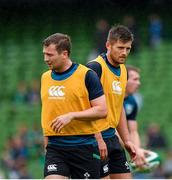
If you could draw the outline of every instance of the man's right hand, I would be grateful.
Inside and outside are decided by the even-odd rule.
[[[103,160],[107,159],[108,155],[108,152],[106,144],[104,141],[105,140],[99,140],[98,142],[98,146],[100,154],[101,160]]]
[[[135,160],[134,161],[137,167],[142,168],[147,164],[146,159],[145,155],[146,156],[148,153],[149,155],[149,150],[146,150],[141,148],[137,148],[136,150],[137,152],[137,156]]]
[[[97,141],[100,154],[101,160],[103,160],[107,159],[108,155],[108,152],[106,144],[103,139],[101,133],[97,133],[96,135],[95,133],[95,137]]]
[[[134,142],[132,142],[128,140],[129,141],[124,142],[125,149],[126,149],[130,156],[132,162],[136,160],[137,156],[136,148],[134,144],[132,143]]]

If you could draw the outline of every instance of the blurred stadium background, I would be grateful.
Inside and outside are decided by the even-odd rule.
[[[77,62],[85,64],[93,53],[95,49],[95,41],[96,23],[101,19],[105,19],[110,26],[115,24],[124,22],[124,17],[131,16],[135,19],[137,31],[132,33],[136,33],[139,42],[136,46],[135,50],[129,57],[127,64],[131,64],[135,65],[141,69],[141,79],[142,85],[139,92],[142,98],[143,104],[138,117],[139,129],[143,143],[147,147],[148,128],[152,123],[158,127],[162,137],[161,138],[163,142],[160,146],[151,147],[161,154],[162,164],[158,172],[162,171],[162,174],[155,174],[149,177],[163,176],[163,165],[168,159],[168,153],[172,151],[172,138],[171,134],[172,128],[172,123],[171,119],[172,115],[172,97],[171,93],[172,85],[172,25],[171,16],[172,2],[169,0],[148,0],[142,1],[132,0],[128,1],[122,0],[93,0],[95,1],[87,0],[38,0],[34,1],[26,0],[0,0],[0,86],[0,124],[0,159],[0,177],[13,178],[42,178],[43,160],[43,153],[40,122],[40,113],[39,86],[41,73],[47,69],[43,61],[42,48],[42,40],[49,35],[56,32],[66,33],[70,35],[73,43],[72,58]],[[160,40],[154,42],[158,44],[150,44],[151,39],[150,28],[150,18],[153,14],[158,16],[161,26],[155,26],[155,34],[160,31]]]

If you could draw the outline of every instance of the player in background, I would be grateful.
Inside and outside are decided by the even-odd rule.
[[[75,63],[70,59],[71,45],[71,41],[69,36],[61,33],[56,33],[46,38],[43,42],[43,48],[44,60],[50,70],[42,74],[41,83],[42,117],[42,127],[44,136],[46,152],[44,171],[44,177],[48,179],[62,179],[67,178],[82,179],[86,178],[97,179],[100,177],[100,157],[94,134],[106,129],[109,127],[109,123],[105,118],[107,114],[106,102],[105,97],[101,83],[95,72],[80,64]]]
[[[138,111],[138,107],[137,102],[134,96],[134,95],[140,86],[141,85],[140,80],[140,69],[136,67],[129,65],[127,65],[128,79],[126,88],[126,92],[124,102],[124,106],[126,114],[128,127],[131,138],[131,139],[135,145],[137,153],[137,157],[135,161],[136,166],[142,168],[146,163],[145,155],[148,153],[150,152],[146,150],[142,148],[141,147],[141,142],[140,137],[138,131],[138,124],[136,120]]]

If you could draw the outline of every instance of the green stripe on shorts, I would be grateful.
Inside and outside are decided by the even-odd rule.
[[[94,153],[93,154],[93,158],[99,159],[100,161],[100,156]]]

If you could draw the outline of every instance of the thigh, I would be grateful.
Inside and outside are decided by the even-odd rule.
[[[71,148],[70,152],[70,156],[69,160],[71,171],[71,178],[74,179],[99,179],[100,177],[100,157],[98,149],[99,148],[92,145],[82,145],[77,147],[76,147],[72,150]]]
[[[126,155],[124,150],[120,144],[118,137],[115,136],[112,140],[111,142],[111,146],[109,154],[109,170],[110,174],[115,173],[130,173],[130,167],[127,161]]]
[[[104,140],[106,144],[108,152],[108,158],[105,160],[101,161],[101,167],[100,174],[101,178],[105,178],[108,177],[109,173],[110,175],[109,170],[109,160],[110,160],[109,156],[112,150],[113,145],[112,144],[112,138],[105,138]]]
[[[49,177],[55,175],[61,175],[59,176],[69,177],[70,175],[70,170],[66,162],[66,158],[65,151],[64,153],[62,148],[60,148],[50,145],[48,145],[47,148],[47,150],[45,158],[44,173],[44,177]]]
[[[132,179],[132,177],[131,173],[126,173],[128,172],[124,173],[114,173],[110,174],[109,178],[110,176],[110,179]]]

